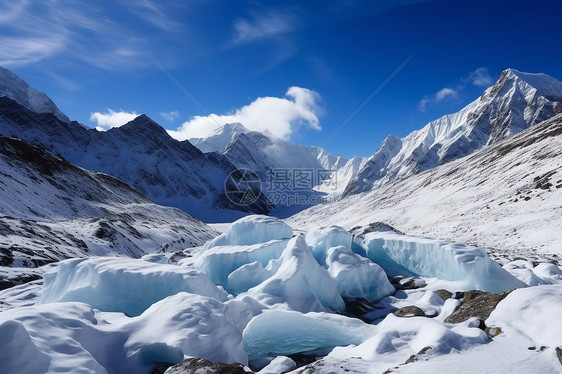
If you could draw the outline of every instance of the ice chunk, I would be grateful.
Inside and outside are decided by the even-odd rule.
[[[303,314],[291,311],[275,310],[270,310],[253,318],[243,332],[244,346],[250,360],[270,355],[287,355],[327,347],[332,347],[341,345],[360,344],[374,334],[376,327],[366,324],[360,320],[337,315],[322,313],[313,313]]]
[[[549,263],[541,263],[536,266],[533,269],[534,274],[543,280],[552,284],[562,283],[562,270],[557,266],[553,264]]]
[[[523,260],[516,260],[506,264],[502,267],[518,279],[527,285],[531,286],[535,286],[540,285],[549,284],[550,282],[544,280],[539,277],[535,274],[533,270],[533,266],[531,262]]]
[[[259,374],[276,374],[289,372],[297,366],[293,360],[288,357],[284,356],[278,356],[269,363],[266,367],[259,371]]]
[[[19,308],[0,313],[0,330],[2,353],[0,363],[0,373],[12,373],[31,374],[51,372],[94,373],[151,373],[154,364],[160,362],[178,363],[188,357],[200,357],[215,361],[247,363],[247,355],[243,348],[242,331],[257,311],[251,299],[233,300],[223,303],[212,298],[181,292],[156,303],[139,316],[130,318],[121,313],[99,312],[87,304],[70,302],[46,304]]]
[[[130,316],[139,315],[152,304],[168,296],[183,291],[211,297],[221,301],[227,299],[227,294],[218,288],[202,273],[196,270],[174,265],[157,264],[135,259],[101,257],[85,259],[72,259],[61,262],[55,271],[46,273],[44,277],[43,293],[37,303],[46,303],[66,301],[78,301],[87,303],[96,308],[103,311],[123,312]]]
[[[489,340],[485,333],[477,327],[473,327],[463,324],[453,327],[449,327],[434,319],[423,317],[401,318],[389,314],[382,322],[378,324],[374,335],[369,339],[357,347],[337,347],[330,353],[329,357],[347,358],[352,357],[360,357],[366,361],[370,361],[374,363],[383,362],[404,362],[410,355],[414,354],[427,347],[432,347],[426,354],[430,356],[436,354],[447,354],[453,351],[458,351],[488,342]]]
[[[230,291],[237,294],[248,291],[249,289],[258,285],[263,282],[273,274],[266,269],[257,261],[242,266],[229,274],[227,282],[228,286],[227,287]]]
[[[275,274],[259,285],[249,290],[248,294],[263,304],[271,306],[287,307],[293,310],[302,312],[317,311],[342,311],[346,308],[344,302],[338,291],[335,283],[326,270],[317,263],[307,245],[303,234],[290,240],[280,259],[281,263]]]
[[[456,281],[456,287],[467,290],[474,289],[496,292],[519,287],[525,287],[526,285],[510,274],[487,256],[483,250],[463,244],[447,242],[398,234],[390,232],[373,232],[366,235],[363,239],[357,238],[353,248],[381,266],[389,275],[398,275],[402,271],[418,276],[431,277],[449,281]]]
[[[0,372],[25,374],[67,372],[106,374],[110,367],[114,368],[113,372],[137,372],[142,368],[131,363],[123,363],[124,352],[119,343],[123,342],[124,336],[123,332],[116,332],[106,333],[94,315],[94,311],[90,306],[80,303],[58,303],[53,304],[19,308],[0,313],[0,335],[2,339],[2,358],[0,362]]]
[[[313,229],[306,234],[306,243],[310,246],[315,258],[321,265],[326,266],[325,260],[329,249],[333,247],[342,246],[349,248],[352,246],[352,236],[349,232],[338,226],[331,226],[327,227],[322,227]]]
[[[259,215],[250,215],[235,221],[227,231],[204,245],[206,249],[218,246],[230,246],[249,245],[267,242],[272,240],[289,239],[293,236],[293,232],[290,226],[278,219],[274,217]]]
[[[176,295],[171,296],[154,304],[139,316],[133,319],[125,328],[131,333],[124,346],[130,359],[151,363],[162,362],[178,363],[189,356],[203,358],[213,361],[247,364],[247,355],[243,348],[242,331],[253,315],[250,305],[238,300],[234,300],[224,303],[211,298],[182,292]]]
[[[288,239],[284,240],[272,240],[267,242],[250,245],[228,246],[220,246],[212,247],[206,250],[196,259],[194,264],[195,268],[203,272],[214,282],[233,292],[228,285],[228,275],[244,265],[254,262],[260,263],[263,267],[267,266],[268,262],[272,259],[280,257],[287,245]]]
[[[326,262],[330,276],[335,280],[337,288],[341,295],[346,298],[361,298],[373,301],[377,301],[395,292],[395,288],[389,282],[386,274],[382,268],[368,259],[354,253],[347,247],[341,245],[328,249]]]

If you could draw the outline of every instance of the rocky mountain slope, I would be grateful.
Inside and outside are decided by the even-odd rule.
[[[189,141],[205,153],[213,151],[222,153],[235,165],[255,171],[265,183],[268,179],[268,169],[308,169],[329,171],[322,174],[326,179],[314,178],[313,184],[315,190],[331,194],[340,194],[351,179],[359,170],[366,158],[356,156],[352,159],[331,155],[321,147],[297,145],[259,132],[249,130],[239,123],[233,123],[222,126],[207,138],[194,138]]]
[[[204,154],[187,141],[180,142],[170,137],[164,129],[144,114],[123,126],[103,132],[87,128],[75,122],[68,123],[49,113],[35,113],[7,97],[0,97],[0,134],[12,137],[17,137],[41,146],[53,153],[61,155],[73,163],[87,169],[106,173],[121,179],[144,193],[152,200],[160,204],[180,208],[199,218],[210,220],[216,219],[223,220],[222,216],[240,216],[239,211],[267,213],[270,208],[264,196],[260,196],[252,205],[238,205],[228,199],[224,192],[224,186],[227,175],[237,169],[226,157],[217,153]]]
[[[156,205],[136,189],[109,175],[87,171],[39,147],[18,139],[0,136],[0,288],[38,277],[39,271],[33,269],[52,262],[74,257],[109,255],[119,255],[137,258],[149,253],[176,250],[200,245],[216,234],[214,230],[180,210]]]
[[[345,188],[344,195],[349,195],[367,191],[451,161],[464,157],[486,146],[490,146],[549,118],[562,111],[562,82],[544,74],[523,73],[513,69],[507,69],[501,75],[496,84],[485,91],[482,96],[458,112],[442,117],[401,139],[390,135]]]
[[[562,115],[558,115],[506,139],[498,141],[467,156],[386,186],[377,188],[369,192],[346,197],[335,203],[316,206],[290,217],[287,221],[293,227],[305,230],[319,224],[325,225],[336,224],[349,228],[378,221],[386,222],[404,232],[447,240],[471,243],[484,248],[494,248],[493,255],[515,257],[521,254],[526,258],[537,259],[544,257],[557,262],[562,253],[559,234],[562,229]]]
[[[70,122],[69,118],[59,110],[59,109],[47,95],[35,88],[31,87],[23,80],[9,70],[2,67],[0,67],[0,97],[5,96],[19,103],[28,109],[34,112],[45,113],[53,113],[59,120],[66,122]]]

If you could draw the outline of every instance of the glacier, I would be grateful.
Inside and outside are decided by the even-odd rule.
[[[447,324],[442,321],[460,306],[461,301],[455,298],[443,299],[436,291],[434,278],[452,290],[473,288],[496,290],[527,286],[509,271],[531,271],[543,283],[558,282],[562,272],[556,265],[514,262],[504,269],[490,260],[482,250],[464,245],[410,236],[389,231],[367,233],[355,236],[337,226],[320,227],[295,235],[290,226],[275,218],[263,216],[248,216],[234,223],[223,234],[190,251],[190,256],[177,263],[158,253],[147,255],[140,259],[117,257],[97,257],[65,260],[46,269],[42,282],[19,288],[27,294],[26,301],[10,291],[0,291],[8,306],[0,314],[0,335],[9,338],[1,344],[4,355],[0,362],[0,372],[28,373],[66,371],[89,373],[151,372],[158,362],[178,363],[190,357],[198,357],[213,361],[242,364],[265,373],[295,369],[294,354],[325,356],[314,365],[330,367],[343,360],[360,373],[370,367],[385,369],[421,352],[436,360],[452,352],[469,352],[490,342],[477,317],[458,324]],[[545,329],[532,313],[523,310],[530,299],[543,309],[533,286],[515,291],[502,302],[486,323],[504,326],[510,331],[521,328],[509,308],[514,304],[527,321]],[[430,286],[396,292],[387,275],[412,275],[424,276]],[[420,317],[401,318],[391,314],[394,309],[413,304],[435,318]],[[558,332],[541,334],[529,330],[532,341],[556,344]],[[375,307],[367,314],[355,315],[349,305],[361,299]],[[541,286],[544,299],[557,301],[560,296],[557,286]],[[18,352],[34,356],[35,360],[23,360]]]
[[[250,359],[255,359],[270,355],[287,355],[300,352],[312,351],[316,349],[341,345],[360,344],[374,334],[376,328],[357,319],[352,319],[342,316],[324,313],[310,313],[304,314],[292,311],[273,310],[275,311],[267,311],[252,319],[243,332],[244,347]]]
[[[154,303],[166,297],[182,291],[191,292],[223,301],[227,299],[227,294],[210,281],[207,276],[196,270],[178,266],[152,263],[141,260],[122,258],[98,257],[100,258],[74,259],[62,261],[53,271],[47,272],[44,276],[43,292],[38,301],[39,304],[58,302],[84,302],[100,310],[110,312],[122,312],[132,317],[140,314]]]
[[[464,290],[477,289],[486,291],[497,292],[513,288],[526,287],[526,284],[516,278],[487,256],[483,250],[463,244],[416,237],[390,232],[373,232],[367,234],[362,238],[356,239],[354,249],[380,265],[389,275],[397,275],[405,272],[411,275],[422,276],[456,282],[457,290]]]

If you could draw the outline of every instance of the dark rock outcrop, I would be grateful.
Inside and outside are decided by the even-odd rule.
[[[471,318],[476,317],[483,321],[485,321],[496,307],[498,303],[514,290],[509,290],[498,293],[487,292],[476,290],[472,290],[464,293],[464,296],[460,308],[449,316],[443,321],[446,323],[458,323],[463,322]]]
[[[208,360],[199,358],[191,358],[168,368],[165,372],[165,374],[244,374],[251,373],[250,371],[246,371],[243,365],[239,364],[229,364],[218,362],[212,362]]]

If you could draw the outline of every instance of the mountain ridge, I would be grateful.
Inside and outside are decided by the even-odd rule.
[[[422,128],[414,131],[400,139],[392,135],[387,138],[381,146],[352,179],[344,190],[344,196],[367,191],[451,161],[465,156],[485,146],[491,145],[562,112],[562,83],[544,74],[522,73],[514,69],[506,69],[495,84],[489,88],[477,99],[456,113],[446,115],[430,122]],[[537,87],[532,86],[525,79],[533,82]]]

